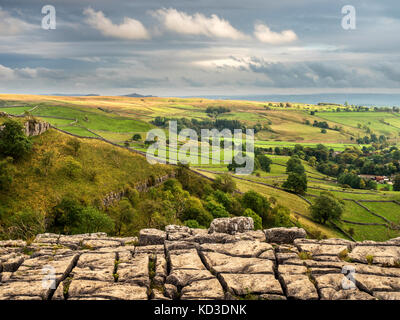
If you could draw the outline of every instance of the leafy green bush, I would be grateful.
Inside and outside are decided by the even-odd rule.
[[[244,210],[243,216],[247,217],[251,217],[253,219],[254,223],[254,229],[257,230],[261,230],[262,228],[262,221],[261,217],[252,210],[249,208],[248,208]]]
[[[190,197],[186,204],[186,208],[183,213],[182,215],[182,219],[183,221],[190,220],[196,220],[199,224],[199,225],[204,227],[208,227],[213,219],[213,216],[206,210],[204,208],[200,200],[194,197]]]
[[[21,158],[30,152],[32,148],[32,144],[31,140],[27,137],[23,131],[23,126],[19,122],[9,119],[3,123],[4,128],[0,132],[0,155],[4,157],[11,157],[16,160]]]
[[[184,224],[186,224],[184,225],[190,228],[198,229],[201,228],[201,227],[197,221],[196,220],[190,219],[191,220],[186,220]]]
[[[47,230],[50,232],[66,234],[71,234],[90,233],[103,231],[104,232],[110,232],[114,228],[114,224],[111,218],[106,214],[93,207],[86,207],[71,199],[63,199],[59,204],[52,209],[47,218]]]
[[[76,178],[82,168],[82,165],[72,157],[71,156],[67,156],[64,161],[63,168],[62,168],[66,176],[67,176],[70,178]]]
[[[212,197],[208,197],[206,202],[205,203],[205,207],[212,215],[215,218],[229,217],[230,216],[228,211],[227,211],[223,205],[215,201]]]
[[[9,190],[10,189],[15,171],[13,167],[12,166],[13,159],[10,157],[5,158],[7,159],[1,160],[0,161],[0,191],[4,190],[5,191]]]

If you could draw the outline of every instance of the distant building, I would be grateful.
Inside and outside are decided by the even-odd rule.
[[[366,180],[373,180],[380,184],[387,183],[391,182],[391,179],[389,177],[385,176],[370,175],[364,174],[360,174],[359,177]]]

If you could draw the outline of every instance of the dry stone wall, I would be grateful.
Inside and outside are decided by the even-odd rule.
[[[314,240],[305,238],[304,230],[296,228],[279,228],[255,231],[247,228],[234,232],[233,224],[246,225],[244,221],[224,221],[214,221],[214,227],[221,231],[224,227],[229,233],[216,232],[179,226],[167,226],[165,230],[147,229],[141,231],[139,237],[126,238],[110,237],[103,233],[78,235],[41,234],[30,244],[20,240],[0,241],[0,300],[40,299],[49,300],[97,300],[108,299],[140,300],[243,299],[285,300],[289,299],[316,300],[400,300],[400,237],[384,242],[353,242],[341,239]],[[345,277],[342,270],[350,270],[350,276]],[[347,280],[354,275],[354,281]]]

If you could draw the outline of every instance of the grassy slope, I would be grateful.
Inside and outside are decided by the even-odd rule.
[[[102,199],[109,193],[123,190],[127,185],[133,186],[138,183],[146,181],[151,175],[160,176],[172,170],[170,166],[157,165],[151,166],[144,157],[122,149],[117,148],[100,141],[88,139],[81,139],[81,148],[76,157],[66,143],[71,137],[51,129],[40,136],[33,138],[34,148],[31,157],[20,162],[15,165],[17,171],[12,190],[6,193],[0,193],[0,210],[13,212],[26,208],[30,208],[44,212],[56,204],[66,195],[70,195],[89,204]],[[78,174],[76,179],[71,179],[64,173],[63,169],[65,158],[71,155],[81,164],[82,170]],[[54,151],[54,161],[46,174],[41,162],[44,153]],[[95,180],[91,181],[90,177],[95,173]]]
[[[15,111],[28,109],[39,106],[32,112],[37,115],[62,116],[72,119],[78,119],[78,123],[71,126],[69,120],[45,119],[65,130],[84,136],[93,136],[84,128],[89,128],[98,134],[112,141],[121,143],[132,136],[132,132],[145,133],[151,126],[147,123],[157,116],[207,119],[208,117],[204,111],[209,106],[227,106],[233,111],[218,118],[237,119],[248,125],[260,123],[269,127],[269,131],[264,130],[256,135],[256,146],[269,147],[293,147],[297,142],[306,146],[321,143],[340,151],[352,144],[350,137],[365,136],[365,131],[357,127],[358,123],[369,126],[375,133],[392,135],[392,142],[396,142],[400,126],[400,117],[389,113],[332,112],[337,106],[313,106],[294,103],[292,108],[281,108],[273,106],[273,110],[266,110],[267,102],[236,101],[197,99],[107,97],[60,97],[38,96],[0,95],[0,105],[7,106],[24,105],[24,108],[12,107]],[[307,165],[309,187],[308,193],[317,195],[321,192],[320,188],[332,190],[341,199],[387,200],[398,199],[397,192],[372,192],[351,190],[345,193],[333,182],[318,180],[324,177]],[[308,215],[307,204],[296,196],[252,182],[237,180],[238,186],[244,191],[252,188],[268,196],[273,196],[293,211]],[[284,167],[277,165],[286,163],[287,157],[274,156],[271,173],[267,174],[262,173],[260,179],[252,176],[248,179],[271,184],[275,182],[282,183],[286,176]],[[383,239],[389,236],[381,227],[367,227],[343,224],[346,230],[350,227],[355,228],[355,239]],[[353,221],[369,222],[375,218],[362,208],[346,200],[346,219]],[[330,130],[325,134],[320,133],[320,129],[304,124],[307,119],[311,124],[315,120],[328,122],[331,127],[337,125],[342,127],[342,132]],[[338,236],[337,232],[300,217],[301,223],[323,230],[330,236]],[[382,205],[382,215],[397,215],[398,207]],[[202,167],[215,172],[226,172],[226,166],[216,165],[206,165]],[[311,116],[309,110],[319,110],[315,115]],[[97,108],[102,107],[106,112]],[[391,125],[384,124],[383,120]]]

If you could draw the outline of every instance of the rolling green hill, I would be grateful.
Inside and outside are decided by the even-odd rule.
[[[234,178],[240,191],[244,192],[253,189],[268,197],[272,197],[290,209],[292,220],[311,230],[329,237],[348,237],[333,227],[319,224],[311,220],[308,201],[279,188],[288,177],[285,166],[289,156],[274,154],[275,148],[293,148],[298,144],[307,147],[314,147],[321,143],[336,151],[343,151],[347,148],[368,148],[372,144],[358,144],[356,140],[367,135],[385,136],[388,146],[398,146],[400,134],[400,115],[392,112],[360,111],[356,108],[341,106],[293,104],[281,104],[273,102],[262,102],[171,98],[85,97],[64,97],[13,95],[0,95],[0,111],[17,115],[26,112],[63,130],[82,137],[101,137],[119,145],[127,145],[136,150],[145,151],[147,147],[143,142],[147,131],[155,127],[151,122],[157,117],[196,119],[201,121],[220,119],[237,120],[247,127],[260,126],[256,135],[255,147],[272,150],[271,172],[257,172],[243,179]],[[116,149],[106,143],[90,139],[82,140],[79,154],[73,157],[68,150],[68,136],[52,130],[42,136],[34,138],[35,152],[31,159],[32,163],[28,168],[27,164],[17,164],[16,168],[19,173],[16,178],[19,193],[4,195],[0,209],[11,211],[20,210],[25,206],[41,210],[52,205],[65,195],[77,191],[80,201],[91,203],[99,201],[106,195],[147,179],[152,175],[160,175],[168,171],[167,166],[161,166],[156,169],[150,168],[145,159],[124,150]],[[382,240],[400,235],[392,226],[400,223],[399,192],[381,190],[384,185],[379,185],[377,190],[367,190],[343,189],[334,178],[325,175],[303,161],[308,179],[308,190],[304,198],[311,202],[323,191],[328,191],[344,201],[345,209],[340,227],[357,240]],[[65,159],[71,156],[82,165],[80,178],[72,182],[62,172]],[[226,165],[209,165],[195,165],[192,169],[214,178],[227,170]],[[40,164],[45,153],[54,151],[54,163],[51,170],[44,175]],[[231,111],[219,114],[209,114],[205,111],[209,107],[225,107]],[[131,141],[134,134],[141,134],[140,141]],[[325,123],[328,127],[324,133],[318,123]],[[199,158],[210,158],[211,155],[199,154]],[[374,223],[378,225],[362,225],[357,223]],[[367,200],[375,202],[362,202]]]

